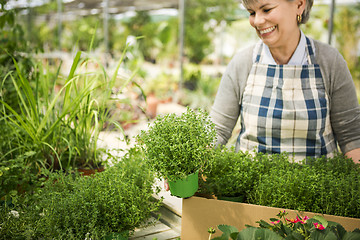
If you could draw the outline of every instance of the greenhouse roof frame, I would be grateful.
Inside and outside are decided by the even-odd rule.
[[[116,0],[72,0],[64,4],[64,12],[82,11],[93,12],[99,11],[102,12],[107,3],[108,11],[111,14],[121,13],[129,11],[133,11],[152,10],[166,8],[178,8],[179,0],[165,0],[167,1],[161,0],[120,0],[122,1]]]
[[[48,3],[52,1],[56,1],[62,5],[62,12],[65,14],[90,15],[102,13],[106,10],[109,14],[113,14],[122,13],[130,11],[139,11],[154,10],[168,8],[178,8],[179,4],[179,0],[9,0],[6,5],[7,8],[10,9],[14,8],[21,9],[31,8],[43,5]]]

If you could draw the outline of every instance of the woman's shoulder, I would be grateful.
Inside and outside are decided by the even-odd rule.
[[[231,60],[228,65],[228,69],[231,70],[237,70],[237,71],[251,68],[253,61],[253,51],[256,45],[255,44],[251,44],[242,48],[234,54],[233,58]]]
[[[235,54],[232,60],[233,61],[248,61],[252,62],[253,55],[254,49],[256,46],[256,44],[252,44],[247,46],[246,46],[242,48],[238,51]]]
[[[321,41],[312,39],[313,43],[314,41],[315,51],[315,56],[318,60],[325,61],[332,61],[338,58],[339,57],[343,58],[342,57],[339,51],[334,47],[326,43],[322,42]]]

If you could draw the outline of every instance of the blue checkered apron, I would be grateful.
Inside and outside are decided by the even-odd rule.
[[[247,80],[246,86],[244,90],[241,109],[241,130],[237,142],[237,149],[243,151],[250,151],[255,150],[259,152],[270,153],[274,153],[287,152],[294,155],[295,160],[299,161],[307,157],[319,157],[323,155],[332,156],[334,151],[337,151],[337,146],[330,123],[329,110],[329,100],[326,92],[319,65],[316,63],[312,47],[309,39],[307,37],[307,44],[306,48],[309,65],[302,65],[298,66],[290,65],[272,65],[260,63],[263,43],[258,47],[258,53]]]

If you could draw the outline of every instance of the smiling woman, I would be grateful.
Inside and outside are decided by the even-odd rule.
[[[300,25],[308,21],[313,0],[243,0],[243,4],[250,14],[249,19],[250,24],[255,30],[260,39],[258,43],[254,45],[241,50],[231,61],[221,81],[211,114],[212,119],[216,126],[218,137],[218,144],[226,144],[239,117],[241,128],[236,145],[236,149],[242,151],[250,151],[254,150],[265,153],[274,153],[287,152],[294,155],[295,160],[299,161],[308,157],[317,158],[323,156],[331,157],[340,146],[341,151],[356,162],[360,161],[360,109],[353,81],[345,61],[337,49],[306,36],[300,29]]]
[[[304,11],[306,6],[305,1],[262,1],[250,2],[246,6],[250,14],[249,20],[252,27],[254,27],[259,37],[269,48],[277,64],[287,64],[289,61],[300,40],[300,32],[297,26],[301,23],[305,22],[309,15],[307,11]]]

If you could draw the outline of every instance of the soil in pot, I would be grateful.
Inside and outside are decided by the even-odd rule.
[[[92,169],[82,168],[78,168],[77,171],[81,173],[84,176],[90,176],[98,172],[100,172],[104,171],[104,167],[99,167],[101,168]]]

